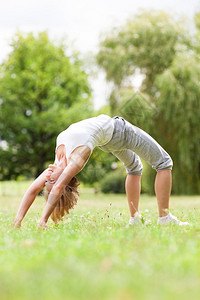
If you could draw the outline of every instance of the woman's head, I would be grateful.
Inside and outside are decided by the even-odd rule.
[[[59,165],[53,164],[49,165],[49,166],[47,170],[46,179],[45,185],[48,192],[50,193],[51,190],[54,184],[62,173],[63,171],[63,167],[62,169]]]
[[[73,177],[69,183],[64,189],[60,199],[57,203],[57,204],[53,211],[51,215],[52,220],[56,223],[62,219],[65,214],[69,214],[70,209],[73,209],[77,202],[79,194],[78,189],[79,184],[80,184],[76,177]],[[47,202],[49,194],[55,182],[56,181],[52,179],[52,183],[51,180],[46,182],[46,188],[45,199]]]
[[[78,198],[79,194],[78,189],[79,183],[76,177],[73,177],[69,183],[64,189],[59,201],[58,202],[51,215],[52,220],[56,223],[62,219],[62,218],[65,214],[69,214],[69,210],[73,208],[77,203]],[[54,185],[59,177],[62,173],[67,164],[66,159],[66,157],[61,155],[63,153],[60,153],[59,156],[60,159],[58,164],[49,165],[49,166],[46,177],[46,184],[45,182],[46,189],[45,198],[47,202],[48,198],[48,197]]]

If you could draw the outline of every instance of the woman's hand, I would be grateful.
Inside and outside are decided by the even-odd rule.
[[[48,228],[48,226],[47,226],[45,221],[41,219],[40,218],[40,222],[39,220],[37,227],[37,230],[44,229],[42,230],[47,230]]]
[[[19,219],[16,217],[14,221],[13,226],[16,228],[21,228],[21,221],[22,223],[21,219]]]

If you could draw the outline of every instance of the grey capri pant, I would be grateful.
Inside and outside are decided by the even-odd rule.
[[[149,134],[120,117],[116,116],[114,119],[114,130],[113,135],[110,141],[106,145],[98,147],[102,150],[106,152],[110,152],[116,156],[124,165],[128,174],[137,175],[142,175],[143,166],[140,157],[149,164],[157,171],[160,171],[166,169],[172,169],[173,163],[172,159],[169,155]]]

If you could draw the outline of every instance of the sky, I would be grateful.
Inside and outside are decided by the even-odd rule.
[[[188,26],[192,26],[193,17],[196,11],[200,9],[200,0],[138,0],[69,0],[5,0],[1,0],[0,11],[0,63],[6,58],[10,50],[9,44],[13,36],[17,31],[28,32],[37,32],[46,30],[52,40],[60,39],[65,36],[72,46],[86,56],[90,53],[96,54],[101,33],[106,32],[114,26],[118,26],[125,23],[126,19],[140,10],[138,9],[157,9],[166,11],[178,16],[185,16],[188,20]],[[106,82],[104,73],[100,71],[98,76],[94,79],[90,80],[93,91],[93,97],[96,110],[104,105],[109,94],[110,88]]]

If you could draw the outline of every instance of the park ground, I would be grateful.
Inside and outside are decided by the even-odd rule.
[[[151,220],[151,225],[146,226],[142,224],[134,227],[128,227],[129,213],[125,195],[112,195],[94,194],[93,189],[82,188],[79,202],[76,208],[58,226],[49,221],[49,231],[37,231],[36,226],[44,206],[44,197],[38,197],[24,220],[22,229],[18,230],[13,228],[12,223],[22,196],[29,182],[1,182],[0,187],[0,300],[30,300],[34,299],[75,300],[135,300],[169,300],[177,299],[186,300],[191,299],[196,300],[200,299],[200,204],[199,196],[172,196],[171,201],[171,211],[182,220],[191,222],[191,227],[166,226],[161,228],[156,224],[157,218],[156,198],[142,194],[140,209],[145,216]]]

